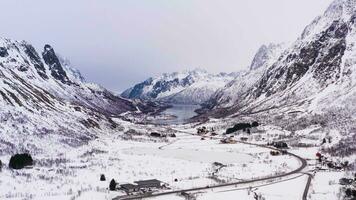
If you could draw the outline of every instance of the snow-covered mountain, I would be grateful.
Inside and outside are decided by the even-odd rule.
[[[54,50],[50,45],[46,45],[40,54],[38,53],[33,46],[23,40],[21,42],[3,38],[0,38],[0,147],[1,151],[15,151],[21,149],[28,149],[42,151],[48,145],[62,145],[76,146],[96,137],[97,132],[108,132],[108,130],[114,130],[119,126],[110,117],[119,115],[125,112],[134,112],[138,111],[137,105],[130,101],[114,95],[109,91],[98,85],[85,82],[79,71],[70,66],[69,62],[64,59],[58,57]],[[46,139],[47,142],[38,142]]]
[[[223,87],[227,83],[237,76],[237,73],[229,73],[231,74],[224,73],[214,74],[210,74],[203,70],[198,69],[191,71],[177,72],[169,74],[164,74],[158,77],[148,79],[123,92],[122,95],[123,97],[133,99],[145,99],[162,101],[170,103],[187,104],[198,104],[202,103],[211,98],[211,95],[215,93],[218,89]]]
[[[278,59],[278,56],[283,52],[284,48],[284,44],[270,44],[268,45],[262,45],[258,50],[253,59],[251,64],[246,71],[241,71],[234,79],[218,90],[212,96],[212,98],[205,102],[206,106],[213,108],[214,107],[228,107],[233,106],[236,102],[240,100],[242,94],[246,93],[251,87],[255,83],[260,79],[267,68],[269,66]]]
[[[356,96],[356,44],[356,0],[336,0],[329,7],[324,14],[318,17],[309,25],[305,29],[299,38],[287,48],[269,59],[261,59],[267,60],[266,69],[259,75],[253,79],[248,78],[242,81],[236,81],[229,84],[221,91],[218,92],[210,102],[210,108],[212,108],[220,114],[255,113],[266,111],[272,112],[274,110],[279,113],[323,113],[344,110],[352,112],[356,110],[355,104]],[[250,66],[254,66],[260,62],[255,62]],[[253,78],[254,74],[249,77]]]

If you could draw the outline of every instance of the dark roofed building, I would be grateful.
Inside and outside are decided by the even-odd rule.
[[[121,189],[128,193],[139,191],[139,189],[140,189],[138,185],[130,184],[121,184],[120,187]]]
[[[140,188],[160,188],[161,186],[161,181],[160,181],[156,179],[152,179],[148,180],[136,181],[135,182],[138,186]]]

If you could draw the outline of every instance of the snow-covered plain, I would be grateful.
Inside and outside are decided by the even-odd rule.
[[[1,173],[0,185],[0,199],[88,199],[92,198],[101,199],[110,199],[115,196],[125,195],[118,192],[108,192],[109,181],[113,178],[119,183],[131,183],[140,180],[156,178],[168,184],[171,189],[185,189],[241,180],[245,180],[262,177],[293,170],[299,166],[299,162],[289,156],[272,157],[267,149],[244,144],[220,144],[219,139],[211,139],[201,140],[199,136],[177,132],[177,138],[158,139],[142,135],[134,135],[128,140],[122,131],[115,134],[104,134],[85,145],[77,148],[57,149],[55,153],[51,152],[33,155],[36,163],[33,167],[21,170],[14,170],[4,167]],[[212,173],[216,168],[212,162],[220,162],[227,165],[218,172],[216,177],[212,178]],[[137,125],[121,122],[131,128],[139,130],[145,129],[145,125]],[[105,174],[106,178],[104,182],[99,181],[100,174]],[[9,157],[0,157],[4,163],[8,163]]]

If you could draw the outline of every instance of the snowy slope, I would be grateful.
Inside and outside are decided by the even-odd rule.
[[[129,101],[116,96],[104,88],[95,84],[86,83],[78,71],[71,67],[68,61],[58,58],[52,46],[46,45],[41,53],[38,53],[31,45],[26,42],[0,38],[0,145],[1,153],[9,153],[5,151],[29,150],[40,151],[49,145],[54,147],[64,145],[75,146],[86,143],[90,139],[95,138],[97,133],[104,132],[113,131],[119,126],[110,119],[111,116],[118,116],[122,113],[130,111],[137,111],[136,105]]]
[[[356,98],[356,86],[355,82],[356,78],[356,51],[355,47],[356,37],[356,0],[336,0],[330,6],[323,15],[319,16],[309,25],[305,29],[299,38],[284,51],[274,58],[272,63],[267,64],[266,70],[261,73],[261,77],[254,80],[250,78],[227,87],[212,105],[211,108],[218,109],[225,108],[226,114],[243,113],[255,113],[274,110],[279,113],[288,112],[318,113],[333,112],[339,110],[346,110],[352,112],[355,108],[354,102]],[[243,90],[238,89],[241,84]],[[218,113],[225,113],[221,109]]]
[[[218,90],[206,104],[212,108],[229,107],[233,105],[240,100],[241,96],[247,92],[252,86],[255,83],[260,79],[267,68],[269,66],[278,59],[279,55],[283,52],[284,48],[284,44],[271,44],[267,45],[262,45],[258,50],[253,59],[251,64],[248,69],[248,70],[240,72],[240,73],[235,79],[231,81],[223,87]]]
[[[143,99],[158,100],[167,102],[172,103],[199,104],[204,102],[210,98],[213,93],[230,81],[238,74],[234,73],[228,74],[224,73],[214,74],[210,74],[203,70],[197,69],[192,71],[177,72],[169,74],[164,74],[158,77],[150,78],[145,81],[138,84],[122,93],[123,97],[135,99]]]

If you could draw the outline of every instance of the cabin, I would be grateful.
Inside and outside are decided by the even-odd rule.
[[[124,190],[126,193],[138,192],[140,189],[141,188],[137,185],[132,184],[128,183],[129,184],[122,184],[120,185],[120,189]]]
[[[156,179],[149,179],[151,180],[147,180],[135,181],[135,182],[139,188],[144,189],[160,188],[163,186],[161,184],[162,182]]]

